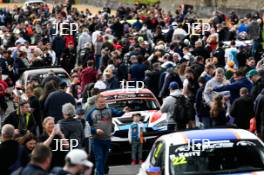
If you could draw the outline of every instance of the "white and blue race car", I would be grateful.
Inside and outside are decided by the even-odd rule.
[[[178,132],[161,136],[154,144],[145,162],[141,166],[138,175],[146,175],[153,170],[156,174],[163,175],[197,175],[214,174],[216,175],[221,174],[244,175],[264,175],[264,145],[262,141],[253,134],[245,130],[239,129],[225,129],[220,129],[193,130],[182,132]]]

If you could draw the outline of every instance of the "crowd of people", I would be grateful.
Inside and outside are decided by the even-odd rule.
[[[13,173],[28,174],[35,172],[42,174],[70,174],[91,173],[92,163],[86,162],[87,154],[80,149],[84,148],[87,153],[93,153],[96,170],[96,175],[102,175],[107,174],[108,169],[106,165],[109,150],[111,146],[112,116],[120,116],[129,110],[118,111],[107,107],[104,97],[99,94],[103,91],[121,88],[121,81],[143,81],[146,87],[152,91],[161,104],[161,113],[167,113],[168,123],[168,130],[172,132],[196,127],[203,128],[232,126],[252,131],[264,140],[264,57],[263,53],[264,41],[264,15],[258,12],[253,12],[240,17],[233,12],[229,14],[225,14],[219,11],[214,12],[211,18],[206,21],[211,27],[204,32],[202,28],[204,21],[199,20],[193,9],[185,6],[180,6],[173,12],[167,12],[157,4],[152,6],[138,5],[131,7],[119,7],[114,15],[110,8],[104,8],[96,14],[92,14],[88,9],[81,11],[73,7],[54,4],[51,10],[45,5],[35,8],[24,9],[17,7],[10,9],[0,9],[0,113],[2,124],[0,151],[0,174],[7,175]],[[41,81],[38,77],[31,77],[26,87],[15,84],[26,69],[35,69],[56,66],[63,67],[71,77],[71,85],[62,80],[52,71],[47,72],[48,76]],[[133,118],[134,122],[129,131],[129,139],[132,144],[132,164],[135,164],[136,157],[135,150],[139,149],[139,159],[142,164],[141,150],[142,142],[140,138],[141,129],[137,132],[136,136],[132,134],[133,127],[139,124],[137,113]],[[56,27],[61,23],[76,23],[79,31],[72,32],[65,29],[66,35],[57,34]],[[195,31],[195,35],[187,31]],[[23,93],[15,93],[19,90]],[[8,78],[3,77],[8,74]],[[64,167],[59,169],[55,167]]]

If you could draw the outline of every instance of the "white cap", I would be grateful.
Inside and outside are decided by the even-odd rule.
[[[88,157],[86,152],[84,150],[78,149],[74,149],[72,150],[66,155],[66,159],[69,159],[71,164],[78,165],[84,165],[84,166],[92,168],[93,167],[93,163],[87,160],[87,156]]]

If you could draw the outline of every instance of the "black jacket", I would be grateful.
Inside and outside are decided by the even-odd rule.
[[[251,90],[251,95],[253,100],[255,100],[260,93],[264,87],[264,81],[261,79],[260,79],[255,83],[254,84]]]
[[[83,140],[84,140],[84,132],[82,124],[79,120],[71,118],[67,119],[64,119],[59,121],[61,130],[63,133],[66,139],[77,139],[78,141],[78,147],[81,148]]]
[[[148,89],[149,89],[153,92],[156,97],[158,97],[159,93],[159,88],[158,88],[161,72],[157,70],[155,70],[147,74],[146,75],[144,82]]]
[[[44,104],[44,108],[45,114],[46,116],[50,116],[54,117],[56,121],[63,119],[62,108],[62,106],[66,103],[71,103],[74,105],[76,104],[75,101],[74,97],[73,97],[65,92],[61,90],[58,90],[54,92],[50,93]]]
[[[249,129],[250,119],[255,116],[254,109],[254,103],[251,97],[247,96],[242,96],[235,100],[232,105],[230,111],[230,115],[235,118],[235,124],[236,124],[238,128],[247,129]]]
[[[31,132],[35,133],[35,131],[36,123],[34,118],[32,114],[31,113],[27,113],[25,117],[26,117],[25,123],[26,123],[24,127],[22,126],[20,126],[21,118],[21,116],[18,111],[14,111],[8,115],[4,121],[4,124],[10,124],[14,126],[16,130],[17,129],[24,130],[29,130]]]
[[[29,164],[24,168],[20,170],[21,171],[16,174],[17,175],[49,175],[49,173],[41,168],[41,167],[38,166],[30,163],[31,164]]]
[[[261,93],[260,93],[256,99],[254,104],[254,108],[256,116],[256,126],[257,132],[263,134],[264,132],[264,88]]]
[[[0,144],[0,174],[3,175],[8,175],[11,173],[10,170],[8,170],[16,161],[18,158],[18,154],[19,148],[21,152],[20,155],[20,160],[21,166],[23,161],[23,160],[27,159],[27,155],[25,151],[24,152],[23,147],[19,146],[19,144],[18,142],[13,140],[8,140],[10,141],[5,141]]]

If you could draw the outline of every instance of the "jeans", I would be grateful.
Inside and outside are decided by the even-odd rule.
[[[111,147],[111,141],[109,140],[105,140],[93,139],[91,145],[92,143],[92,147],[95,157],[96,171],[96,175],[104,175],[104,167],[107,161],[107,159],[110,147]]]
[[[96,70],[98,70],[100,68],[101,64],[101,55],[95,55],[95,60]]]
[[[132,148],[132,153],[131,151],[132,160],[136,160],[137,160],[136,158],[137,158],[136,154],[137,155],[138,153],[138,161],[139,160],[142,160],[142,150],[143,144],[142,144],[138,141],[132,141],[132,146],[131,144]]]

